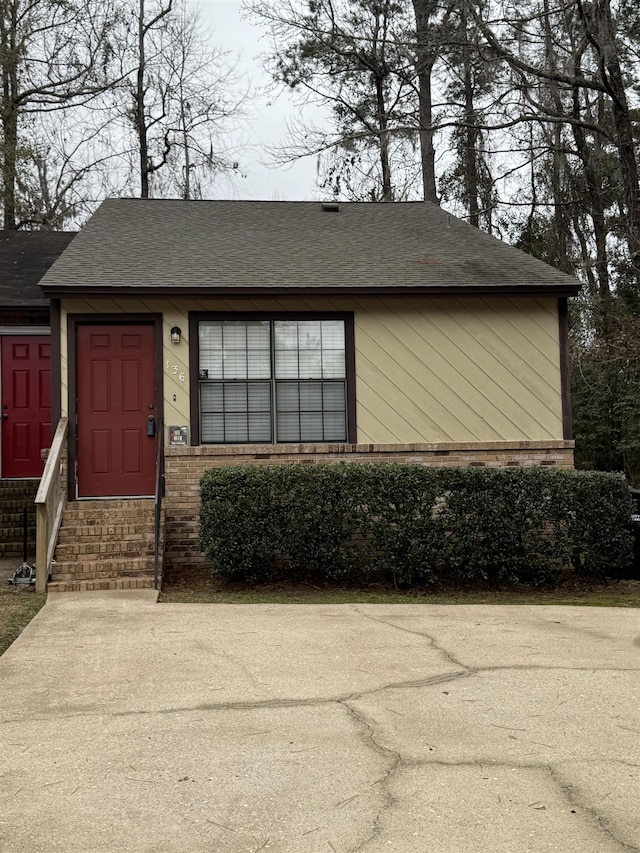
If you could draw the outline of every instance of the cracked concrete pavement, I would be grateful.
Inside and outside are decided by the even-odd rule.
[[[5,853],[260,853],[423,853],[512,853],[548,851],[615,853],[640,850],[640,610],[566,607],[383,605],[158,605],[151,590],[50,595],[48,603],[0,660],[0,852]]]

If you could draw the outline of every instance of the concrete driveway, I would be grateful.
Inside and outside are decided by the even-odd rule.
[[[640,610],[552,607],[373,605],[157,605],[151,591],[51,595],[45,607],[0,661],[0,850],[21,853],[260,853],[381,853],[511,853],[549,851],[608,853],[640,850]]]

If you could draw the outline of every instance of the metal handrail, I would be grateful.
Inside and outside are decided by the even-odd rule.
[[[66,498],[63,475],[68,420],[66,417],[59,420],[35,499],[36,511],[36,592],[46,592],[49,571],[56,545]]]
[[[156,444],[156,477],[154,497],[154,589],[158,590],[159,576],[160,550],[161,518],[162,501],[164,492],[164,428],[161,422],[158,432],[158,436]]]

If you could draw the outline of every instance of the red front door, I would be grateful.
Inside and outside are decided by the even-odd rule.
[[[2,454],[2,477],[7,478],[41,477],[44,465],[40,451],[50,446],[51,436],[50,337],[46,336],[7,336],[2,338],[1,356],[2,372],[1,434]]]
[[[156,411],[154,327],[150,325],[78,325],[77,330],[77,457],[78,497],[153,495],[155,487],[155,423]]]

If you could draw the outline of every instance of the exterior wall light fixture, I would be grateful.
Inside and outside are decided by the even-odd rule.
[[[179,326],[175,326],[171,328],[171,342],[174,344],[179,344],[181,339],[181,330]]]

